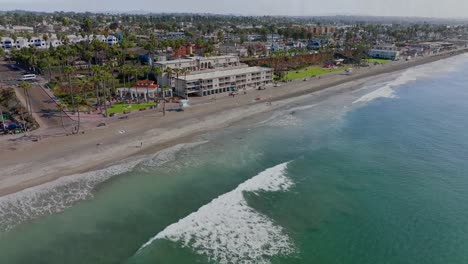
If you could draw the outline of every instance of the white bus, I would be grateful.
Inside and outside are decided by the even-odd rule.
[[[26,74],[24,75],[18,80],[23,81],[32,81],[36,80],[36,75],[34,74]]]

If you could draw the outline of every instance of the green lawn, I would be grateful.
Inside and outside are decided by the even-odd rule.
[[[383,59],[378,59],[372,58],[367,60],[369,61],[367,62],[372,63],[376,63],[385,64],[391,62],[391,60]]]
[[[137,111],[144,108],[148,108],[157,104],[155,103],[148,103],[134,104],[119,103],[115,104],[111,107],[107,109],[107,113],[110,114],[117,114],[125,112],[136,111]]]
[[[297,70],[295,70],[287,72],[283,78],[283,80],[292,80],[304,78],[321,75],[334,72],[344,71],[347,67],[340,67],[333,69],[328,69],[320,67],[309,67],[309,68],[302,70],[295,71]]]

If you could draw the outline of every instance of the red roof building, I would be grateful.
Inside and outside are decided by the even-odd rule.
[[[189,43],[186,45],[182,46],[177,49],[173,49],[172,54],[170,54],[174,57],[182,57],[187,56],[193,54],[193,49],[194,45],[190,43]]]
[[[137,89],[141,88],[148,89],[157,89],[158,87],[158,85],[153,82],[155,81],[147,80],[139,80],[133,88],[137,88]]]

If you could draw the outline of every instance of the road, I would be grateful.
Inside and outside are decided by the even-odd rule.
[[[66,125],[70,121],[69,117],[59,110],[55,102],[45,91],[39,84],[34,83],[28,91],[33,115],[36,120],[39,124],[42,129],[48,129],[60,127],[62,124],[61,119],[63,114],[63,119]],[[22,101],[25,102],[26,97],[24,94],[24,90],[16,87],[17,91],[17,96],[22,97]]]
[[[72,122],[70,118],[59,109],[56,103],[39,83],[32,83],[32,87],[28,90],[30,102],[32,110],[32,114],[40,126],[41,130],[58,128],[62,126],[62,114],[65,125],[70,125]],[[23,90],[18,87],[19,83],[18,80],[21,75],[26,73],[20,69],[11,67],[6,64],[0,64],[0,82],[2,86],[9,87],[16,90],[16,93],[21,102],[25,105],[26,97]]]

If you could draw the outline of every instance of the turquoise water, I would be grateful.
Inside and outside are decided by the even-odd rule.
[[[356,92],[339,95],[309,107],[305,104],[293,105],[264,122],[248,121],[235,127],[201,137],[198,144],[173,149],[161,154],[130,161],[131,167],[116,165],[112,173],[97,173],[84,180],[72,180],[9,197],[0,199],[0,224],[6,231],[0,232],[0,263],[300,263],[468,263],[468,77],[468,58],[463,56],[394,75],[376,84],[369,84]]]

